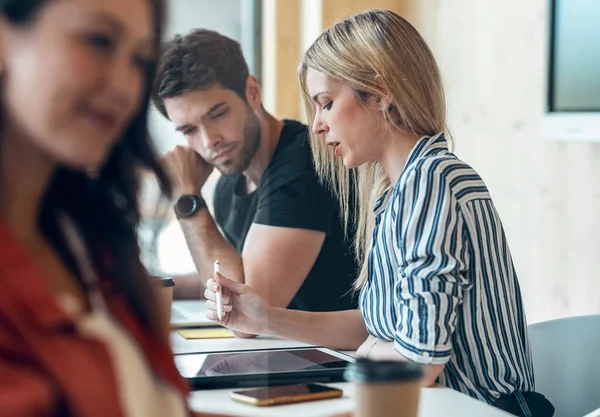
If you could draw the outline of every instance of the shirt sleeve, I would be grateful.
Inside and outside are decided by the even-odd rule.
[[[329,233],[334,219],[338,219],[337,212],[338,204],[327,187],[319,182],[310,154],[303,148],[293,148],[276,157],[268,168],[260,185],[257,211],[253,222],[265,225],[313,230]]]
[[[465,273],[469,262],[469,246],[466,240],[465,226],[458,202],[451,189],[447,166],[442,162],[434,160],[415,166],[404,178],[398,198],[394,200],[398,215],[395,227],[395,243],[399,266],[399,278],[394,289],[397,312],[396,334],[394,340],[397,351],[409,360],[424,364],[443,364],[449,360],[452,348],[452,337],[457,323],[457,307],[462,303],[464,291],[471,286]]]
[[[50,384],[39,374],[26,366],[14,362],[5,356],[5,352],[0,351],[0,408],[2,416],[13,417],[38,417],[54,415],[52,410],[58,405],[54,403],[55,397]]]

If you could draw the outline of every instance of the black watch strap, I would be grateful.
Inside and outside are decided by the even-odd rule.
[[[206,203],[203,198],[199,195],[189,194],[182,194],[177,200],[174,204],[174,210],[177,218],[188,218],[193,216],[202,209],[207,207]]]

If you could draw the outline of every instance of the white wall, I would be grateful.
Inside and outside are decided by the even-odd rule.
[[[600,143],[553,143],[542,139],[541,128],[545,95],[545,58],[548,0],[454,0],[450,1],[414,0],[419,2],[422,16],[420,28],[433,48],[445,78],[451,126],[455,139],[457,154],[476,168],[488,184],[505,227],[525,298],[529,322],[579,314],[600,312]]]

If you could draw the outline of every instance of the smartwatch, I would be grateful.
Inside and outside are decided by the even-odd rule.
[[[177,218],[188,218],[193,216],[202,209],[207,207],[206,203],[202,197],[198,195],[189,194],[185,194],[180,196],[174,204],[174,210]]]

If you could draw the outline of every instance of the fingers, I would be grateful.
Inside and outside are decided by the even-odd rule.
[[[218,291],[220,286],[219,285],[215,280],[211,278],[212,279],[207,280],[206,285],[206,289],[211,291],[214,292]]]
[[[204,293],[204,297],[208,300],[216,301],[216,297],[215,293],[218,291],[221,286],[214,281],[213,279],[209,279],[206,285],[206,289]],[[230,303],[230,297],[228,294],[224,293],[222,295],[222,301],[224,305]]]
[[[178,145],[172,150],[166,153],[160,158],[164,166],[171,168],[173,164],[179,163],[184,152],[185,152],[185,147]]]
[[[208,309],[216,312],[217,310],[217,306],[215,301],[207,300],[205,304]],[[229,304],[225,305],[224,303],[223,307],[223,311],[226,312],[231,312],[232,310],[232,305]]]
[[[183,145],[176,145],[172,150],[167,152],[164,154],[163,158],[174,158],[180,155],[183,155],[193,150],[187,146]]]
[[[220,321],[217,312],[216,296],[216,292],[221,286],[214,281],[213,279],[209,279],[206,284],[206,289],[204,295],[207,300],[205,304],[208,310],[206,316],[209,320],[217,322],[221,324],[226,322],[227,313],[232,312],[232,306],[230,302],[231,299],[229,295],[223,294],[222,299],[223,311],[223,315]]]
[[[165,154],[160,158],[167,163],[173,163],[180,164],[184,161],[192,161],[195,163],[202,162],[204,161],[200,155],[193,149],[187,146],[182,145],[178,145],[170,151]]]
[[[227,321],[227,317],[228,315],[225,311],[224,313],[221,320],[219,320],[217,313],[215,310],[210,310],[210,308],[206,314],[206,316],[209,320],[225,325],[223,324]]]
[[[186,146],[177,145],[174,149],[167,153],[161,158],[161,162],[167,173],[174,187],[180,191],[184,189],[194,190],[195,193],[200,189],[210,172],[207,174],[203,172],[205,163],[196,151]]]
[[[216,301],[216,299],[215,292],[211,290],[207,289],[206,289],[204,293],[204,298],[207,300]]]

